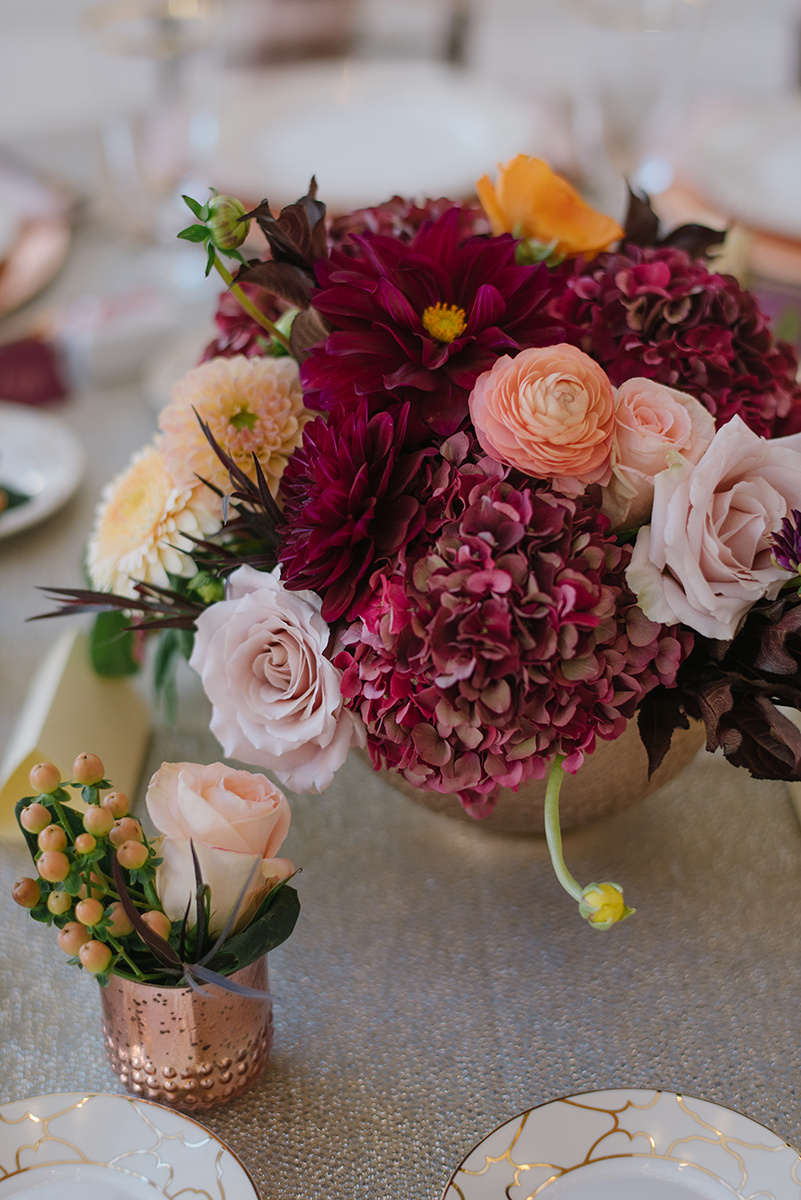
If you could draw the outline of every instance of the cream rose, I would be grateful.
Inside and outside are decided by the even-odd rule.
[[[757,599],[775,597],[787,575],[772,560],[771,533],[777,531],[791,508],[801,506],[801,434],[770,440],[757,437],[738,416],[720,429],[696,465],[678,455],[667,469],[655,477],[651,524],[640,529],[626,578],[648,618],[669,624],[680,622],[705,636],[722,640],[732,639],[743,616]]]
[[[290,808],[284,794],[264,776],[218,764],[166,763],[151,778],[145,800],[152,821],[164,836],[157,851],[162,860],[156,872],[155,887],[164,910],[171,920],[181,920],[197,887],[190,839],[194,845],[204,882],[209,885],[211,896],[210,933],[219,933],[239,900],[239,908],[234,928],[244,928],[272,886],[295,871],[291,861],[276,857],[290,825]]]
[[[571,495],[581,494],[588,483],[607,483],[609,479],[615,404],[613,388],[602,368],[590,357],[569,343],[524,350],[513,359],[505,355],[477,380],[469,401],[471,417],[481,445],[489,455],[534,477],[551,480],[556,488]]]
[[[329,627],[320,615],[321,600],[312,592],[289,592],[275,574],[267,574],[246,566],[231,574],[227,599],[210,606],[200,616],[190,665],[199,673],[212,707],[211,729],[228,757],[273,770],[283,784],[299,792],[322,791],[328,786],[354,744],[364,745],[365,737],[362,721],[343,706],[340,688],[341,673],[324,654],[329,642]]]
[[[714,418],[695,397],[645,378],[631,378],[617,388],[614,433],[611,458],[612,476],[602,493],[601,509],[609,517],[613,530],[637,527],[649,518],[654,491],[653,478],[668,466],[668,452],[678,453],[692,463],[697,462],[713,438],[715,431]]]

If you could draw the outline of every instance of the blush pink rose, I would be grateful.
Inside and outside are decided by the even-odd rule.
[[[157,851],[162,861],[156,870],[155,888],[163,908],[171,920],[181,920],[196,889],[195,873],[190,840],[194,846],[205,884],[209,885],[211,897],[210,931],[215,934],[221,930],[239,901],[235,928],[243,928],[256,912],[258,905],[276,883],[294,873],[294,866],[289,860],[276,857],[290,826],[290,809],[284,794],[264,776],[218,764],[181,763],[165,763],[151,778],[145,798],[152,821],[163,835]]]
[[[668,466],[668,453],[678,454],[695,464],[711,442],[715,432],[715,421],[707,409],[694,397],[646,378],[631,378],[617,389],[614,435],[611,460],[612,476],[602,493],[601,509],[609,517],[613,530],[638,527],[648,520],[651,510],[654,477]]]
[[[312,592],[291,592],[284,588],[276,574],[266,574],[244,565],[230,576],[227,598],[205,609],[196,622],[196,638],[189,664],[199,673],[212,707],[211,730],[220,742],[226,756],[274,771],[283,784],[299,792],[322,791],[328,786],[354,744],[364,745],[364,730],[359,718],[344,708],[340,690],[341,673],[325,655],[330,636],[328,625],[320,615],[321,599]]]
[[[586,354],[567,343],[525,350],[513,358],[501,356],[490,370],[479,377],[469,400],[470,414],[482,447],[489,455],[534,477],[550,480],[556,488],[570,495],[582,494],[587,484],[609,482],[615,403],[613,387],[602,368]]]
[[[680,456],[655,478],[651,524],[640,529],[626,577],[647,617],[668,624],[679,622],[709,638],[730,640],[750,606],[762,597],[775,598],[787,576],[772,560],[771,533],[777,531],[791,508],[801,507],[801,434],[770,440],[758,437],[737,416],[718,431],[697,465]]]

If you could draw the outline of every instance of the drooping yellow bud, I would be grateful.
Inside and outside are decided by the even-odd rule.
[[[591,883],[584,888],[579,906],[580,913],[595,929],[606,930],[616,923],[623,920],[635,911],[627,906],[624,901],[622,889],[617,883],[606,882],[601,884]]]

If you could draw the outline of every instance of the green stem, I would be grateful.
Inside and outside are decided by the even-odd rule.
[[[233,277],[215,253],[214,265],[218,273],[244,309],[263,329],[289,353],[291,353],[290,341],[257,307],[249,298],[240,286],[233,281]]]
[[[565,756],[557,755],[551,768],[546,789],[544,816],[546,838],[552,864],[557,878],[564,889],[577,901],[581,902],[583,890],[567,868],[563,858],[561,832],[559,820],[559,798],[563,776],[562,764]]]
[[[108,942],[112,945],[119,956],[125,961],[132,971],[140,981],[145,981],[145,976],[139,968],[128,955],[124,948],[118,940],[109,934],[107,937]]]

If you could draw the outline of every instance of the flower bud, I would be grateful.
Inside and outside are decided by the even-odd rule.
[[[209,202],[209,216],[205,224],[212,244],[220,250],[233,250],[242,245],[248,236],[250,222],[242,220],[247,210],[238,199],[225,195],[218,195]]]
[[[583,889],[579,909],[581,916],[585,918],[594,929],[605,930],[633,914],[635,910],[625,905],[621,886],[612,882],[606,882],[601,884],[591,883]]]

